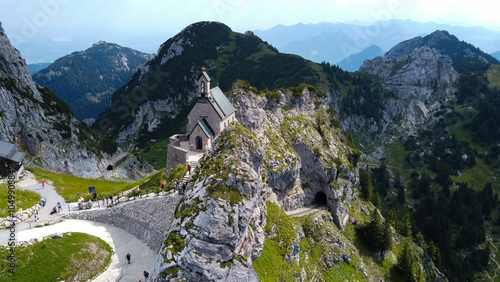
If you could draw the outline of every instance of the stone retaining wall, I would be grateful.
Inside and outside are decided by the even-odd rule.
[[[78,219],[94,221],[109,224],[124,229],[135,236],[151,248],[155,252],[159,250],[172,221],[174,217],[174,211],[181,197],[177,195],[171,195],[167,196],[156,196],[133,200],[133,201],[119,204],[111,208],[72,212],[64,216],[66,218]]]
[[[26,220],[33,215],[34,211],[36,210],[40,210],[41,206],[41,205],[37,203],[32,207],[15,213],[15,217],[17,218],[17,224]],[[9,217],[5,218],[0,218],[0,230],[10,227],[12,224],[12,219]]]

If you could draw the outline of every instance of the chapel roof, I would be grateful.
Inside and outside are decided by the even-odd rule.
[[[207,137],[210,137],[208,138],[215,136],[215,132],[214,131],[210,126],[205,118],[204,118],[200,120],[199,119],[196,126],[194,127],[192,132],[191,133],[199,126]]]
[[[235,108],[226,96],[218,86],[210,90],[211,94],[214,99],[214,101],[210,101],[214,106],[220,117],[224,119],[230,115],[235,112]]]
[[[202,76],[204,76],[209,83],[211,80],[209,76],[206,71],[202,71]]]

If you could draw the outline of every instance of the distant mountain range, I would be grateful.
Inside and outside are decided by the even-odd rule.
[[[33,75],[33,80],[37,83],[48,88],[64,101],[69,104],[77,119],[96,118],[110,103],[112,93],[127,82],[130,77],[134,74],[139,66],[153,58],[153,55],[144,53],[128,48],[120,46],[116,44],[101,41],[84,51],[76,52],[58,59],[52,64]]]
[[[500,60],[500,51],[495,52],[490,54],[498,60]]]
[[[348,57],[344,59],[337,64],[339,66],[344,70],[352,72],[358,71],[363,62],[368,59],[372,59],[378,56],[380,56],[384,55],[384,51],[379,47],[375,45],[371,45],[371,46],[358,53],[351,55]]]
[[[34,64],[28,64],[27,66],[30,73],[33,74],[47,67],[53,63],[36,63]]]
[[[264,31],[256,30],[254,33],[277,48],[281,52],[296,54],[318,63],[324,61],[333,64],[337,64],[351,55],[361,52],[373,44],[378,46],[383,50],[388,50],[400,42],[419,36],[427,35],[436,30],[446,30],[457,37],[474,45],[487,52],[497,51],[500,44],[500,32],[490,30],[480,27],[461,27],[439,24],[431,22],[425,23],[420,23],[409,20],[391,20],[387,21],[381,21],[366,26],[353,24],[321,22],[317,24],[298,24],[290,26],[279,25]]]
[[[33,160],[32,165],[59,172],[92,178],[100,177],[108,165],[108,161],[117,148],[113,143],[103,139],[101,135],[97,134],[81,121],[74,118],[69,106],[48,89],[34,83],[24,60],[17,49],[12,46],[0,23],[0,102],[0,140],[8,141],[16,144],[22,151],[27,152],[26,161]]]

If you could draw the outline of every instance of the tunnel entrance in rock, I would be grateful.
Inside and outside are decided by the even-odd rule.
[[[327,205],[327,197],[325,193],[321,192],[317,192],[314,199],[313,205]]]

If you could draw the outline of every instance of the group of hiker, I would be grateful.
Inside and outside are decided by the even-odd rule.
[[[173,182],[174,189],[180,193],[178,194],[184,194],[186,190],[186,183],[182,183],[182,185],[178,179],[175,179]]]

